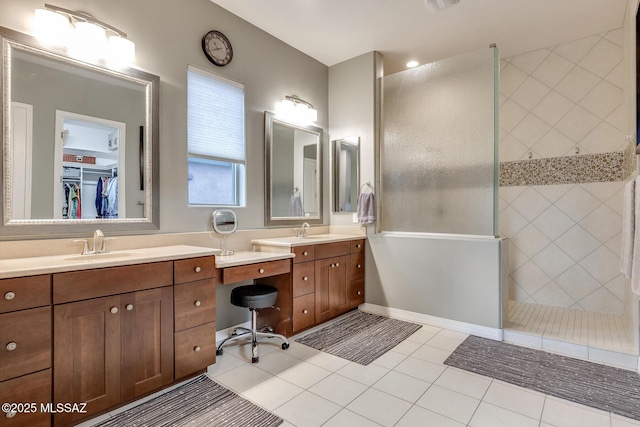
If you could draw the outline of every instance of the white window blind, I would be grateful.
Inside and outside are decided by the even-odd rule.
[[[188,155],[241,164],[245,164],[244,85],[214,75],[190,66],[188,70]]]

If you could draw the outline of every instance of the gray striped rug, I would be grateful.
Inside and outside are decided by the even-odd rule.
[[[367,313],[356,310],[339,319],[331,324],[296,340],[298,342],[362,365],[367,365],[394,347],[422,327],[420,325]]]
[[[473,336],[469,336],[449,357],[444,363],[448,365],[504,381],[519,386],[637,420],[640,420],[640,375],[636,372],[598,364],[568,357]]]
[[[205,375],[201,375],[187,383],[149,401],[132,408],[98,424],[93,427],[153,427],[176,426],[201,427],[225,427],[229,426],[242,427],[265,427],[278,426],[283,423],[282,419],[255,405],[215,382]]]

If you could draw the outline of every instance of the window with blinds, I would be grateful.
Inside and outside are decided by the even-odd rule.
[[[245,142],[245,127],[244,86],[240,84],[205,71],[189,66],[187,86],[188,180],[188,201],[190,205],[221,205],[240,206],[244,204]]]

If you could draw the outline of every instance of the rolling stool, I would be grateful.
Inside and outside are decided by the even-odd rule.
[[[270,285],[258,284],[235,287],[232,291],[230,299],[231,304],[236,306],[249,308],[251,314],[252,328],[250,329],[239,327],[234,330],[231,336],[223,340],[219,345],[216,352],[217,356],[223,354],[222,346],[226,343],[233,340],[239,339],[250,333],[252,336],[252,363],[258,363],[259,359],[257,337],[279,338],[283,340],[282,349],[285,350],[289,347],[289,341],[283,335],[267,332],[261,332],[257,331],[257,310],[264,308],[274,308],[277,298],[278,292],[276,288]],[[247,331],[239,335],[236,330],[242,330]]]

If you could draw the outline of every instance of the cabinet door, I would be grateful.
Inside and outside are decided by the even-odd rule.
[[[316,285],[315,300],[316,308],[315,315],[317,324],[350,310],[350,301],[348,290],[349,256],[342,256],[315,261]]]
[[[164,287],[148,290],[125,294],[121,295],[122,327],[122,397],[124,401],[149,392],[171,383],[173,379],[173,287]]]
[[[67,403],[87,403],[86,414],[70,413],[58,413],[54,415],[54,425],[68,425],[82,418],[86,418],[119,403],[121,399],[121,322],[120,295],[54,306],[54,402]]]

